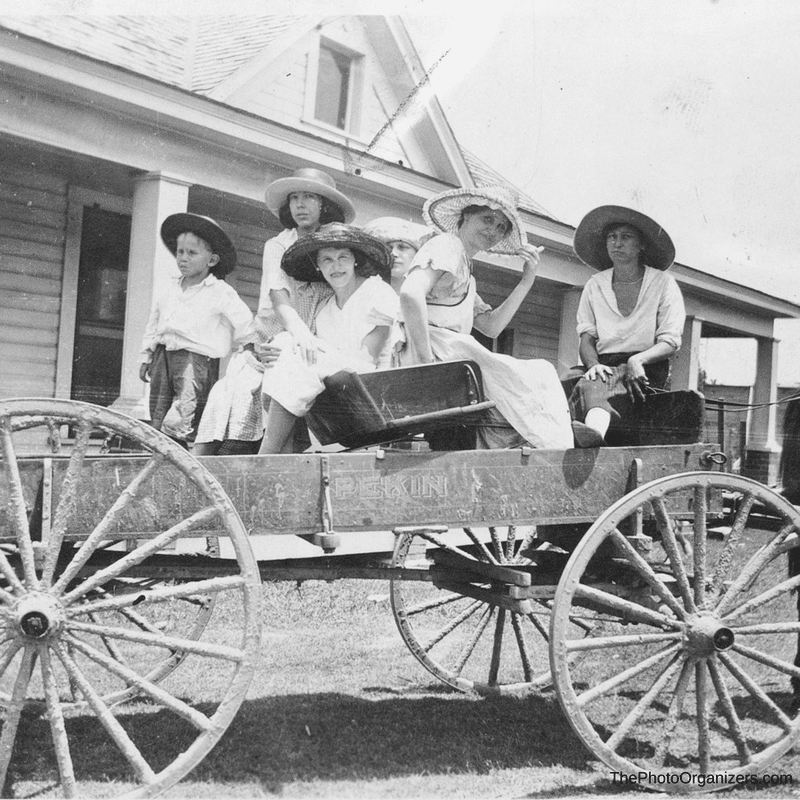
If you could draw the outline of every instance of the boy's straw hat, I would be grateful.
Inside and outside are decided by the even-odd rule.
[[[163,222],[161,228],[161,236],[162,240],[172,254],[176,254],[178,237],[184,233],[193,233],[205,241],[213,252],[219,256],[219,262],[212,270],[217,277],[223,277],[233,270],[237,262],[237,253],[231,240],[222,228],[212,218],[186,212],[169,215]]]
[[[423,219],[445,232],[458,235],[458,224],[462,211],[470,205],[485,206],[503,213],[511,224],[511,230],[491,251],[497,253],[517,255],[525,239],[522,222],[517,209],[517,198],[510,188],[502,185],[489,185],[465,189],[456,189],[443,192],[427,200],[423,207]]]
[[[660,225],[648,216],[627,207],[609,205],[596,208],[586,214],[575,231],[573,248],[576,254],[586,264],[599,270],[610,269],[613,265],[608,254],[604,232],[610,224],[628,224],[639,230],[642,236],[645,247],[644,260],[645,265],[661,270],[668,270],[675,258],[675,248],[669,235]]]
[[[265,200],[268,209],[277,217],[282,207],[291,193],[296,192],[308,192],[322,196],[338,206],[342,212],[346,223],[350,223],[355,219],[356,213],[353,205],[349,199],[337,189],[334,179],[323,171],[313,168],[302,168],[295,171],[291,176],[272,181],[266,188]]]
[[[396,241],[403,241],[418,250],[422,244],[438,232],[424,225],[399,218],[386,216],[375,219],[363,226],[363,231],[385,243]]]
[[[297,280],[306,282],[323,281],[323,277],[317,268],[316,255],[319,250],[326,247],[339,248],[348,248],[361,255],[359,260],[363,266],[370,268],[384,280],[389,282],[391,274],[392,257],[388,249],[381,241],[353,226],[341,223],[330,223],[319,228],[315,233],[300,239],[288,248],[282,257],[281,266],[286,273]]]

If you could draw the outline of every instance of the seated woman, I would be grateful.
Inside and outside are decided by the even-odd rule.
[[[583,367],[572,371],[565,379],[580,377],[569,398],[573,418],[589,427],[575,433],[581,446],[601,446],[611,424],[622,436],[613,443],[636,443],[631,436],[625,438],[625,429],[634,426],[647,387],[664,388],[669,378],[670,358],[680,348],[685,318],[683,299],[676,281],[666,272],[674,261],[675,250],[669,235],[654,220],[632,209],[616,206],[602,206],[588,213],[581,221],[575,233],[574,250],[584,263],[599,270],[585,285],[577,312],[577,331],[580,338],[579,352]]]
[[[401,366],[471,358],[480,365],[486,396],[498,406],[478,429],[478,448],[501,448],[529,444],[536,447],[566,449],[574,446],[567,401],[553,365],[542,359],[519,359],[490,352],[469,334],[472,327],[494,339],[507,326],[534,284],[540,250],[523,242],[522,226],[511,191],[502,186],[448,190],[428,200],[423,209],[423,218],[443,232],[422,244],[400,289],[402,321],[400,359]],[[471,259],[481,250],[522,257],[523,261],[522,277],[507,299],[494,311],[476,295]]]
[[[382,241],[389,249],[392,255],[391,278],[391,286],[398,293],[405,277],[411,266],[412,261],[422,244],[436,234],[434,230],[426,226],[396,217],[382,217],[373,220],[363,227],[364,232]]]
[[[342,370],[365,372],[388,366],[390,357],[389,332],[398,310],[398,297],[389,285],[390,255],[384,244],[354,227],[342,224],[329,224],[291,246],[282,257],[281,268],[297,281],[325,281],[334,293],[318,310],[315,317],[316,338],[313,344],[317,357],[312,364],[294,347],[284,347],[273,367],[264,371],[262,390],[265,400],[269,400],[265,434],[259,454],[289,453],[290,436],[297,418],[305,416],[324,387],[323,379]],[[289,334],[279,334],[276,340]]]

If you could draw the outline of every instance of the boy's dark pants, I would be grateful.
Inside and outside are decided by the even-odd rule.
[[[219,376],[219,359],[214,359],[185,350],[168,351],[160,344],[155,350],[150,369],[150,410],[152,425],[160,430],[164,427],[164,418],[174,405],[174,411],[164,432],[180,441],[190,442],[194,440],[209,392]]]

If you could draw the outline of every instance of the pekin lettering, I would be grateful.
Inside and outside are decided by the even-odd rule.
[[[414,474],[384,475],[337,475],[333,481],[333,494],[337,501],[356,498],[363,500],[374,500],[389,499],[446,497],[448,493],[447,476],[441,475]]]

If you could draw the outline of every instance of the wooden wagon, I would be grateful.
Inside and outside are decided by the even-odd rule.
[[[725,455],[693,434],[674,436],[671,444],[574,450],[446,451],[376,446],[362,451],[198,459],[145,424],[101,407],[60,400],[0,400],[0,609],[3,635],[0,644],[0,784],[13,793],[29,767],[32,746],[40,759],[52,754],[51,774],[64,796],[74,796],[87,726],[103,726],[119,757],[113,773],[126,772],[125,796],[154,796],[184,777],[214,746],[235,718],[259,659],[261,580],[386,579],[399,632],[415,657],[440,680],[463,692],[522,694],[553,688],[578,737],[613,771],[638,777],[649,788],[673,791],[720,789],[723,778],[708,783],[703,776],[731,776],[732,783],[763,772],[792,747],[800,733],[789,682],[800,677],[792,662],[799,628],[793,595],[800,579],[786,577],[784,554],[797,544],[798,512],[777,493],[753,481],[722,471]],[[467,401],[447,399],[443,407],[393,418],[389,404],[372,392],[377,422],[366,434],[373,443],[467,419],[483,400],[467,380]],[[180,721],[181,734],[153,751],[124,710],[132,702],[157,725],[163,714]],[[203,664],[213,698],[191,704],[175,689],[173,672],[187,658]],[[109,443],[127,442],[129,452],[109,452]],[[46,729],[48,743],[32,741]],[[225,625],[209,624],[220,613]]]

